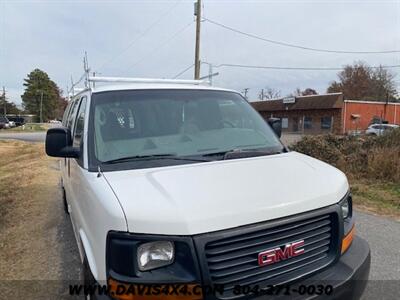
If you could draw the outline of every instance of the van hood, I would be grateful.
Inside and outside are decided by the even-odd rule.
[[[125,215],[129,232],[139,233],[179,235],[190,235],[215,231],[280,218],[320,208],[339,202],[345,195],[349,188],[346,177],[341,171],[319,160],[294,152],[281,154],[249,158],[182,165],[148,169],[107,172],[103,174],[119,200]]]

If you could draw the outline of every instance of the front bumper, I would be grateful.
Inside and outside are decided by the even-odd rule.
[[[351,246],[340,258],[337,262],[321,272],[319,272],[308,278],[290,286],[289,295],[282,295],[274,298],[278,299],[359,299],[364,291],[366,287],[368,280],[370,268],[370,251],[368,243],[359,237],[355,236]],[[294,291],[299,291],[300,286],[310,287],[319,285],[326,286],[330,285],[334,288],[330,295],[325,294],[319,295],[306,293],[302,295]],[[266,296],[252,298],[256,300],[266,299]]]
[[[258,296],[240,297],[239,300],[248,299],[256,300],[275,299],[359,299],[364,291],[367,285],[370,269],[370,250],[367,242],[359,237],[355,236],[352,244],[345,254],[342,255],[338,261],[325,269],[307,278],[290,285],[285,294],[281,293],[279,294]],[[300,293],[302,287],[332,286],[332,292],[329,294],[320,294],[305,292]],[[95,299],[113,299],[108,297],[104,296]],[[210,297],[205,296],[204,299],[206,300]]]

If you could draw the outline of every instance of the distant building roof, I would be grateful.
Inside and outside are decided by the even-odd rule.
[[[298,110],[306,110],[329,109],[338,109],[342,108],[343,102],[343,97],[342,93],[333,93],[329,94],[319,95],[301,96],[295,97],[295,103],[284,103],[283,98],[278,99],[250,102],[251,105],[258,111],[275,111]]]

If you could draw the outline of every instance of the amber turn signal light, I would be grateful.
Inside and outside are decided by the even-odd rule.
[[[347,251],[347,250],[350,246],[353,240],[355,232],[355,225],[353,225],[353,226],[347,235],[343,238],[342,243],[341,254],[342,254]]]

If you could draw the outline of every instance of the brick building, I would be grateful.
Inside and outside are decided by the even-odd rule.
[[[372,119],[381,119],[391,124],[396,124],[400,125],[400,103],[391,103],[367,101],[345,100],[343,107],[343,113],[345,117],[343,120],[343,132],[346,133],[354,131],[362,130],[366,129],[371,122]]]
[[[309,134],[320,134],[327,133],[342,134],[342,117],[343,97],[342,93],[333,93],[331,94],[294,97],[273,100],[263,101],[251,102],[252,106],[266,119],[273,117],[277,117],[282,119],[282,132]]]
[[[396,124],[400,125],[400,103],[366,101],[344,100],[342,93],[330,93],[332,94],[292,97],[263,101],[250,102],[255,109],[266,119],[273,117],[278,117],[282,119],[282,131],[290,133],[313,134],[322,134],[326,133],[343,134],[365,130],[374,119],[381,119],[391,124]]]

